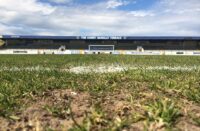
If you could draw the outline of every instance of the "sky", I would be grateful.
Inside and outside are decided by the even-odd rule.
[[[78,36],[148,36],[200,36],[200,0],[0,0],[0,35],[45,35]]]

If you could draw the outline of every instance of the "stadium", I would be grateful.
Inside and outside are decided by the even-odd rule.
[[[140,36],[85,36],[28,36],[8,35],[0,36],[0,54],[116,54],[139,55],[200,55],[200,37],[168,37],[164,36],[160,37]]]

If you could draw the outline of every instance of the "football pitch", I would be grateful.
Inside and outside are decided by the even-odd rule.
[[[96,131],[109,130],[113,131],[122,130],[200,130],[200,57],[196,56],[136,56],[114,55],[0,55],[0,130],[46,130],[48,131],[55,130],[88,131],[86,130]]]

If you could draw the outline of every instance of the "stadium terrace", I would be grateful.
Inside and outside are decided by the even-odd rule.
[[[200,37],[189,37],[185,36],[177,37],[170,36],[172,37],[165,36],[159,37],[151,36],[153,37],[147,36],[138,36],[140,37],[132,36],[32,36],[10,35],[4,35],[0,37],[0,54],[114,54],[137,55],[200,55]]]

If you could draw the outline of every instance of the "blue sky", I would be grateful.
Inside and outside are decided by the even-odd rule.
[[[117,9],[128,11],[135,10],[147,9],[151,7],[157,2],[159,1],[157,0],[125,0],[129,3],[128,4],[121,6],[117,7]],[[39,0],[42,2],[51,3],[49,4],[56,5],[89,5],[99,3],[103,2],[102,1],[106,2],[109,0],[75,0],[68,2],[70,0],[66,0],[68,1],[66,3],[65,0],[61,0],[61,2],[57,2],[52,0],[53,1],[43,0]]]
[[[132,10],[139,10],[148,9],[152,7],[152,5],[153,7],[155,3],[159,1],[157,0],[140,0],[133,2],[125,6],[123,6],[119,7],[119,9],[131,11]]]
[[[0,0],[0,34],[34,35],[105,35],[117,36],[120,35],[147,36],[200,36],[200,0]]]

